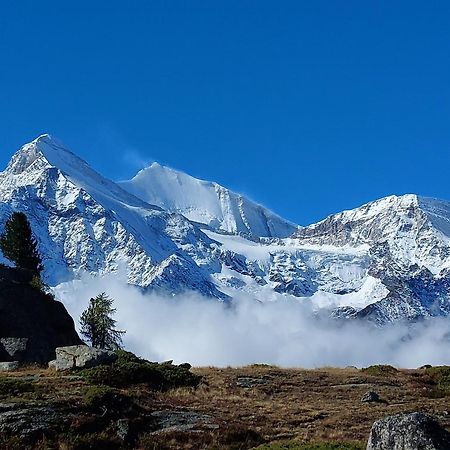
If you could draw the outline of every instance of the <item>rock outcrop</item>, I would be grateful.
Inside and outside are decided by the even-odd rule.
[[[31,285],[32,275],[26,271],[0,266],[0,361],[10,362],[14,361],[27,362],[33,362],[42,364],[47,363],[55,358],[55,348],[65,346],[83,344],[76,332],[73,320],[63,305],[51,296],[43,292],[38,288]]]
[[[367,450],[446,450],[450,449],[450,435],[433,417],[419,412],[402,414],[387,417],[374,423],[372,428],[367,447]]]
[[[117,356],[114,352],[91,347],[84,345],[61,347],[56,349],[56,359],[49,362],[49,367],[54,368],[57,370],[65,370],[89,368],[104,364],[110,364],[117,360]]]
[[[362,396],[361,401],[362,402],[369,402],[367,403],[376,402],[380,402],[380,399],[379,394],[373,391],[368,391]]]

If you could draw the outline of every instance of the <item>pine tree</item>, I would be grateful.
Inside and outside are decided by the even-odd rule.
[[[91,298],[88,308],[82,314],[80,318],[81,332],[90,342],[93,347],[104,349],[113,350],[122,348],[122,335],[126,332],[115,329],[116,321],[112,317],[117,310],[113,307],[113,300],[104,293],[100,293],[96,298]]]
[[[14,212],[9,218],[6,223],[4,232],[0,237],[0,249],[5,257],[15,264],[17,268],[27,269],[33,272],[33,274],[39,277],[43,268],[42,261],[37,248],[37,243],[33,236],[30,224],[25,214],[21,212]]]

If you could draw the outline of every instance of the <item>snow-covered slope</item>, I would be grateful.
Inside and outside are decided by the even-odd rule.
[[[450,315],[450,202],[409,195],[386,197],[352,210],[333,215],[318,223],[302,228],[295,227],[261,207],[213,183],[202,182],[179,172],[155,165],[141,172],[130,182],[118,184],[103,177],[49,135],[43,135],[20,149],[0,176],[0,232],[6,219],[12,211],[24,211],[29,217],[44,261],[46,281],[51,285],[79,276],[84,271],[99,274],[118,271],[122,265],[127,270],[129,282],[150,289],[160,289],[174,295],[190,289],[208,297],[237,299],[244,294],[260,301],[279,301],[287,297],[311,304],[314,309],[327,309],[336,318],[361,318],[380,324],[402,320],[417,320],[428,316]]]
[[[401,196],[391,196],[374,201],[355,209],[330,216],[321,222],[298,230],[295,235],[299,242],[318,245],[331,244],[340,247],[348,245],[352,246],[367,245],[372,247],[384,242],[388,243],[389,249],[396,261],[407,267],[416,264],[425,267],[435,274],[439,274],[443,269],[448,268],[450,263],[449,253],[450,235],[450,202],[409,194]]]
[[[4,222],[13,210],[23,210],[28,216],[38,241],[40,251],[44,258],[45,278],[52,285],[83,272],[102,273],[116,270],[121,263],[127,268],[129,281],[144,287],[152,286],[157,279],[159,285],[165,271],[172,273],[169,289],[178,290],[181,278],[190,282],[182,286],[186,289],[194,287],[204,294],[223,297],[210,280],[209,273],[199,266],[209,264],[206,250],[214,243],[182,215],[170,214],[135,197],[91,169],[86,163],[48,135],[43,135],[23,147],[14,155],[5,171],[0,174],[0,222]]]
[[[295,225],[281,218],[264,207],[253,202],[241,195],[233,192],[215,183],[200,180],[178,171],[154,163],[147,168],[140,171],[132,180],[121,182],[121,186],[131,193],[151,204],[157,205],[167,211],[181,213],[190,220],[198,223],[205,224],[212,229],[225,231],[230,233],[248,235],[254,237],[288,237],[297,229]]]

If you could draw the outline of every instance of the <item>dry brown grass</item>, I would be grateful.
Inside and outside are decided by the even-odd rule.
[[[385,416],[402,412],[421,410],[437,416],[445,426],[450,427],[450,419],[447,412],[449,405],[448,398],[427,398],[429,388],[425,371],[402,370],[395,374],[373,376],[356,369],[344,369],[328,368],[312,370],[296,369],[281,369],[273,367],[252,366],[235,369],[198,368],[194,371],[203,376],[206,382],[196,391],[178,390],[158,396],[160,401],[173,406],[192,408],[217,417],[227,424],[236,423],[259,432],[269,441],[279,439],[292,439],[304,441],[366,441],[373,421]],[[239,387],[236,382],[239,377],[263,378],[268,381],[264,384],[257,384],[250,388]],[[377,391],[385,402],[372,404],[362,403],[361,398],[367,390]]]
[[[394,373],[367,372],[352,368],[344,369],[326,368],[313,370],[297,369],[281,369],[276,367],[258,365],[239,368],[194,368],[194,372],[202,376],[205,381],[196,389],[182,388],[162,393],[155,392],[144,385],[131,386],[121,391],[132,398],[134,402],[148,412],[181,408],[195,411],[211,416],[219,428],[195,434],[183,433],[166,434],[158,437],[144,435],[141,440],[142,448],[147,448],[147,442],[153,442],[155,448],[251,448],[258,435],[266,442],[281,440],[292,440],[304,442],[321,441],[366,441],[372,424],[377,419],[400,412],[423,411],[436,416],[445,427],[450,428],[449,397],[436,395],[430,374],[423,370],[400,370]],[[82,397],[89,385],[85,380],[76,376],[68,376],[48,370],[33,367],[20,370],[7,376],[31,379],[36,389],[32,394],[28,393],[26,399],[35,398],[46,403],[66,404],[73,408],[82,408]],[[377,391],[384,402],[369,404],[361,402],[361,397],[368,390]],[[250,433],[248,440],[236,447],[227,444],[228,435],[230,439]],[[237,382],[239,378],[251,378],[263,381],[250,387],[239,386]]]

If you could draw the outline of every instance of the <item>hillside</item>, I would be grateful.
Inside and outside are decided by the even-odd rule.
[[[276,443],[291,442],[290,450],[317,448],[303,446],[299,443],[330,442],[347,442],[345,449],[364,449],[372,423],[379,418],[399,412],[419,410],[433,414],[449,429],[448,403],[449,385],[443,383],[447,369],[396,370],[388,366],[382,367],[377,366],[364,370],[353,368],[344,369],[286,370],[268,366],[254,366],[234,369],[199,368],[192,370],[204,378],[197,389],[185,388],[159,392],[144,384],[130,385],[108,391],[95,387],[79,374],[58,374],[49,370],[27,369],[0,378],[0,446],[5,449],[22,448],[27,441],[30,448],[42,448],[43,444],[72,450],[88,448],[129,449],[133,448],[172,449],[251,449],[263,444]],[[370,389],[380,394],[381,402],[371,403],[360,402],[362,397]],[[33,416],[33,422],[21,422],[11,433],[13,421],[28,414]],[[19,438],[21,432],[26,438]]]

